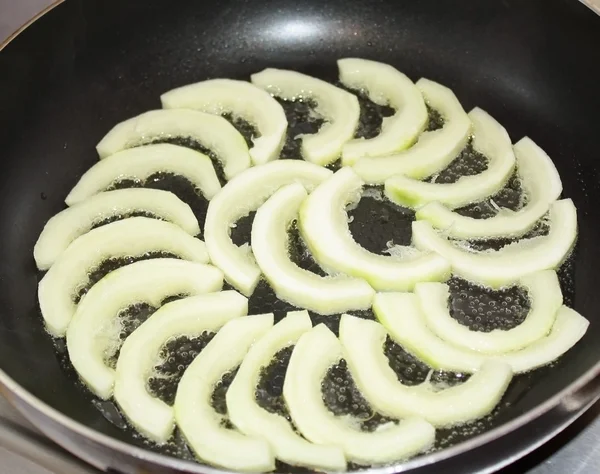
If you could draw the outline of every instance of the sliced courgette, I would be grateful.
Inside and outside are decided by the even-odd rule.
[[[417,211],[416,218],[420,220],[427,220],[434,226],[443,230],[450,238],[469,239],[478,239],[498,237],[519,237],[533,228],[540,218],[546,214],[552,202],[558,199],[562,191],[562,185],[560,177],[552,161],[545,152],[530,139],[526,137],[517,142],[513,147],[517,162],[517,172],[521,182],[522,189],[527,199],[526,205],[522,209],[515,211],[502,207],[495,216],[485,219],[478,219],[462,215],[452,211],[439,202],[433,202],[425,205]]]
[[[556,268],[564,261],[574,245],[577,235],[577,211],[570,198],[555,202],[551,205],[549,215],[549,234],[515,242],[495,251],[477,252],[460,248],[432,228],[431,224],[425,221],[415,221],[412,225],[412,242],[418,249],[436,252],[448,259],[451,263],[453,272],[464,278],[496,289],[514,283],[523,276],[540,270]]]
[[[428,381],[414,386],[402,385],[382,349],[388,335],[382,325],[376,322],[343,314],[340,325],[340,338],[345,350],[345,358],[355,383],[368,402],[381,413],[393,417],[420,416],[437,427],[448,427],[478,419],[490,413],[501,399],[512,378],[512,369],[507,363],[493,360],[484,362],[476,373],[466,382],[450,388],[439,390]]]
[[[240,117],[257,127],[261,135],[253,139],[253,146],[249,151],[252,160],[255,165],[263,164],[272,160],[277,159],[285,141],[287,122],[284,110],[279,103],[263,90],[245,81],[226,79],[213,79],[188,85],[174,89],[161,95],[163,108],[168,109],[178,108],[193,109],[212,114],[219,115],[230,113],[236,117]]]
[[[297,160],[277,160],[258,167],[251,168],[228,183],[209,204],[205,223],[204,236],[212,262],[224,272],[227,281],[246,296],[251,295],[260,277],[260,271],[249,248],[236,246],[232,241],[230,235],[232,225],[240,218],[259,208],[279,187],[295,182],[299,182],[308,189],[312,189],[331,175],[331,171],[311,163]]]
[[[348,460],[364,465],[381,464],[400,460],[430,448],[435,438],[435,428],[422,418],[407,418],[399,424],[391,422],[381,426],[373,432],[365,432],[353,428],[347,419],[336,417],[326,406],[323,401],[321,384],[329,368],[339,363],[343,356],[341,343],[324,324],[320,324],[301,336],[294,348],[286,374],[283,391],[284,397],[294,424],[302,434],[313,443],[338,446],[343,450]]]
[[[479,108],[475,108],[468,114],[473,126],[473,148],[489,159],[487,169],[477,175],[463,176],[453,183],[436,183],[420,181],[401,175],[391,177],[385,181],[385,193],[388,198],[400,205],[413,208],[418,208],[432,201],[437,201],[453,209],[481,200],[496,193],[503,187],[514,171],[515,159],[510,138],[507,132],[495,119]]]
[[[416,141],[416,137],[422,132],[426,125],[428,119],[426,106],[420,91],[410,79],[392,66],[374,61],[355,58],[337,60],[340,82],[345,86],[352,89],[364,91],[368,94],[370,100],[380,105],[388,105],[396,110],[393,116],[383,118],[380,134],[370,139],[353,139],[345,144],[342,151],[342,164],[351,166],[358,158],[386,155],[409,147]]]
[[[152,175],[160,172],[169,173],[182,176],[189,180],[204,197],[209,200],[222,189],[210,158],[203,154],[187,148],[169,144],[155,144],[125,150],[117,153],[97,163],[86,172],[69,194],[65,201],[67,205],[71,206],[107,189],[123,179],[138,181],[143,181]]]
[[[336,314],[350,310],[369,309],[375,292],[365,280],[340,275],[323,277],[299,267],[290,260],[289,241],[287,231],[290,225],[297,219],[300,206],[308,195],[304,187],[297,182],[281,188],[268,199],[257,211],[252,225],[252,250],[257,262],[265,277],[279,298],[298,306],[322,314]]]
[[[358,125],[360,110],[358,99],[352,94],[319,79],[293,71],[269,68],[251,76],[252,83],[257,86],[275,96],[287,100],[313,100],[317,103],[315,112],[328,121],[314,134],[302,135],[302,154],[305,160],[320,165],[326,165],[334,161],[341,155],[342,147],[347,141],[351,140]]]
[[[453,92],[446,87],[426,79],[420,79],[416,84],[428,105],[438,112],[443,118],[444,122],[441,129],[423,132],[413,146],[399,153],[372,158],[362,158],[354,163],[354,169],[362,179],[371,184],[380,184],[393,175],[400,174],[417,179],[424,178],[440,171],[456,158],[466,145],[471,132],[471,121]]]
[[[448,307],[449,289],[447,285],[440,283],[418,283],[415,287],[415,293],[418,297],[428,326],[436,335],[447,342],[463,348],[474,350],[486,354],[501,354],[522,349],[547,335],[551,330],[555,320],[557,312],[563,303],[562,293],[556,272],[552,270],[544,270],[519,278],[518,285],[527,290],[530,303],[530,310],[525,320],[517,326],[509,330],[496,329],[489,332],[475,331],[460,323],[450,315]]]
[[[101,159],[105,158],[125,149],[147,144],[153,141],[177,138],[191,138],[215,153],[222,164],[225,177],[229,179],[252,165],[247,145],[243,137],[228,121],[221,117],[192,110],[178,109],[171,110],[156,110],[147,112],[120,123],[113,127],[103,139],[97,144],[97,151]]]
[[[38,269],[47,270],[65,249],[77,238],[91,230],[94,226],[106,219],[121,218],[137,211],[148,213],[153,217],[171,222],[177,225],[190,235],[197,235],[200,231],[198,222],[190,207],[171,193],[166,191],[150,189],[125,189],[101,193],[62,211],[54,216],[47,222],[34,247],[34,256]]]
[[[132,257],[141,257],[149,253],[162,251],[177,255],[183,259],[205,264],[209,259],[204,242],[191,236],[174,224],[145,217],[133,217],[97,228],[75,239],[59,257],[41,280],[38,287],[38,295],[41,311],[48,331],[55,336],[63,336],[76,309],[74,297],[80,285],[86,282],[88,274],[109,258]]]
[[[108,399],[112,394],[115,372],[105,361],[114,354],[118,346],[121,324],[118,318],[119,312],[137,303],[147,303],[153,306],[159,306],[166,297],[183,294],[194,295],[220,290],[222,286],[222,273],[213,266],[174,259],[153,259],[139,262],[120,268],[109,274],[94,285],[81,301],[67,330],[67,346],[71,362],[86,385],[98,396],[103,399]]]
[[[276,457],[286,463],[318,470],[341,471],[346,470],[346,460],[341,449],[331,446],[323,446],[311,443],[296,433],[291,425],[284,417],[266,410],[257,404],[255,394],[261,372],[281,350],[296,343],[300,336],[313,328],[307,310],[290,313],[254,344],[245,357],[226,395],[228,414],[231,422],[243,433],[249,436],[264,437],[270,444]]]
[[[147,389],[147,380],[151,376],[162,347],[170,340],[180,336],[195,337],[207,332],[216,332],[231,319],[247,315],[248,300],[235,291],[222,292],[184,298],[164,305],[134,331],[124,342],[117,360],[114,388],[114,397],[122,412],[136,429],[151,440],[161,444],[170,438],[174,425],[174,417],[173,408],[158,398],[150,394]]]
[[[237,368],[254,342],[260,339],[273,325],[273,314],[256,315],[232,320],[223,327],[186,370],[178,386],[174,407],[176,422],[191,448],[201,460],[213,465],[235,471],[264,472],[273,470],[275,466],[273,453],[268,442],[261,436],[248,436],[223,426],[224,417],[216,412],[210,404],[215,385],[220,381],[223,375]]]
[[[378,293],[375,298],[373,308],[377,317],[387,330],[391,338],[405,349],[432,367],[439,369],[459,372],[474,373],[481,369],[484,363],[492,358],[509,364],[514,373],[523,373],[550,364],[574,346],[583,336],[587,330],[589,322],[575,311],[565,306],[560,307],[550,333],[545,337],[520,350],[499,355],[490,356],[466,349],[459,348],[442,340],[429,329],[419,304],[417,296],[411,293]]]
[[[314,258],[323,268],[332,273],[339,272],[355,277],[364,278],[375,290],[411,290],[418,281],[444,281],[449,275],[450,267],[448,261],[435,253],[422,253],[406,252],[409,256],[401,259],[391,256],[385,256],[372,253],[357,244],[350,234],[345,206],[359,198],[363,183],[350,167],[344,167],[316,188],[301,205],[299,213],[299,225],[301,233]]]

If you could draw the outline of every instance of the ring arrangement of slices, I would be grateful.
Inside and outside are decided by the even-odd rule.
[[[155,444],[167,443],[177,428],[199,461],[230,470],[265,473],[274,469],[276,461],[316,470],[344,471],[351,467],[394,463],[435,447],[436,429],[465,424],[489,415],[501,401],[514,375],[551,364],[584,336],[589,321],[564,304],[557,271],[571,253],[577,237],[577,213],[571,199],[560,199],[562,182],[549,156],[527,136],[513,145],[504,127],[479,107],[466,113],[451,89],[425,78],[414,83],[391,65],[353,58],[338,61],[340,87],[294,71],[267,69],[251,76],[251,81],[215,79],[181,87],[161,95],[163,109],[150,111],[116,125],[96,146],[100,160],[82,176],[65,200],[68,207],[47,221],[33,252],[38,269],[45,271],[37,295],[46,328],[53,337],[66,337],[69,358],[84,384],[100,399],[113,399],[132,427]],[[349,211],[367,197],[365,185],[381,187],[380,200],[412,217],[412,245],[394,245],[394,253],[375,252],[362,247],[351,231]],[[489,329],[485,322],[499,316],[476,298],[470,298],[476,326],[458,317],[451,282],[465,281],[490,294],[519,289],[527,304],[525,317],[509,327]],[[330,372],[344,367],[362,401],[384,421],[368,430],[357,417],[333,412],[324,389]],[[407,383],[396,371],[386,350],[391,343],[430,369],[460,373],[462,381],[444,386],[429,377],[420,383]],[[157,173],[183,178],[207,204],[205,223],[180,194],[147,185]],[[248,307],[262,279],[281,301],[299,310],[276,316],[263,304],[264,314],[248,314]],[[310,115],[321,123],[317,131],[292,136],[286,116],[291,101],[312,105]],[[272,363],[284,357],[277,411],[261,402],[262,380]],[[394,110],[367,139],[357,133],[365,100]],[[500,196],[511,180],[519,182],[522,197],[518,206],[503,206]],[[242,244],[232,233],[238,221],[252,215],[251,233]],[[305,268],[294,255],[292,229],[313,263],[313,268]],[[279,159],[287,138],[301,142],[296,160]],[[462,174],[454,164],[466,153],[480,157],[478,165]],[[151,387],[168,379],[174,383],[169,397]],[[142,307],[152,310],[133,322],[126,315]],[[253,137],[246,139],[238,129],[241,122],[251,125]],[[467,208],[492,207],[485,216],[466,213]],[[177,375],[161,373],[157,369],[176,365]],[[312,324],[314,315],[336,324]],[[374,220],[368,232],[381,233]],[[179,355],[187,357],[185,364],[173,362]],[[333,396],[344,399],[348,386]],[[185,147],[177,139],[200,146]],[[221,405],[214,399],[221,389]]]

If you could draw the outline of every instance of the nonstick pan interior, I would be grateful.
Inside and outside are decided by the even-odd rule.
[[[44,330],[36,299],[37,274],[32,257],[33,245],[47,219],[63,207],[63,199],[82,173],[96,161],[95,144],[115,123],[150,109],[160,108],[159,94],[174,87],[212,77],[244,78],[268,66],[294,69],[336,82],[335,60],[349,55],[388,62],[415,79],[428,77],[452,88],[467,111],[477,104],[504,125],[514,141],[528,134],[552,156],[563,180],[564,196],[573,199],[579,211],[580,236],[576,253],[561,275],[567,301],[592,322],[585,338],[552,367],[516,378],[495,416],[468,428],[440,433],[440,448],[511,420],[531,410],[585,373],[599,360],[595,341],[600,334],[596,312],[600,299],[597,283],[600,193],[596,138],[600,96],[597,91],[600,69],[595,46],[600,44],[599,20],[575,1],[451,1],[361,2],[226,1],[215,4],[200,2],[69,0],[36,22],[0,53],[1,166],[0,181],[0,309],[0,367],[33,395],[79,422],[112,437],[173,456],[191,457],[181,444],[159,449],[144,442],[128,429],[112,404],[98,402],[81,386],[65,358],[64,346],[57,349]],[[371,250],[380,251],[391,238],[397,244],[408,243],[410,216],[393,207],[366,199],[353,214],[352,231],[359,242]],[[264,284],[250,301],[251,312],[275,311],[280,317],[291,306],[279,302]],[[278,402],[277,384],[284,368],[273,365],[261,393],[275,407]],[[372,133],[385,110],[373,106],[364,121],[364,133]],[[390,346],[391,359],[406,369],[408,356]],[[405,380],[417,382],[427,371],[417,363]],[[240,223],[233,238],[242,239],[249,231],[248,220]],[[343,367],[331,383],[346,383]],[[173,186],[173,180],[158,179],[154,186]],[[194,206],[201,217],[206,204],[198,200]],[[290,140],[286,153],[294,155],[294,143]],[[298,248],[298,260],[309,263]],[[348,401],[337,407],[342,413]],[[464,290],[457,281],[455,291]],[[335,327],[336,319],[326,320]]]

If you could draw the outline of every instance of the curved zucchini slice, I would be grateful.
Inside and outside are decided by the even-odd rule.
[[[416,137],[424,130],[428,120],[427,110],[422,96],[419,90],[408,77],[390,65],[374,61],[355,58],[345,58],[337,61],[340,81],[346,87],[357,90],[365,90],[368,94],[370,100],[380,105],[389,105],[395,109],[394,115],[383,118],[380,135],[370,139],[353,139],[345,144],[342,151],[342,163],[345,165],[354,163],[358,158],[386,155],[409,147],[416,141]]]
[[[550,364],[574,346],[583,336],[587,330],[589,322],[575,311],[565,306],[560,307],[556,319],[549,334],[521,350],[492,356],[461,348],[448,343],[441,339],[429,329],[419,304],[417,296],[411,293],[378,293],[375,298],[373,308],[377,318],[387,330],[391,338],[408,351],[434,368],[459,372],[474,373],[480,370],[485,362],[492,358],[509,364],[514,373],[523,373]]]
[[[250,157],[246,143],[242,135],[225,118],[192,110],[178,109],[160,110],[149,111],[120,123],[111,129],[108,133],[98,144],[96,148],[101,160],[120,151],[146,144],[155,140],[174,138],[191,138],[215,153],[222,164],[225,177],[229,179],[251,166]]]
[[[260,277],[260,271],[249,248],[235,246],[230,237],[231,227],[238,219],[259,208],[279,187],[296,182],[300,183],[308,189],[312,189],[331,175],[331,171],[313,164],[297,160],[277,160],[258,167],[252,168],[229,182],[209,204],[205,223],[204,236],[212,262],[224,272],[227,281],[246,296],[251,295]]]
[[[305,160],[320,165],[326,165],[336,160],[341,155],[343,144],[352,139],[359,122],[360,110],[358,99],[352,94],[319,79],[293,71],[269,68],[251,76],[252,83],[273,95],[286,100],[299,100],[314,99],[317,103],[315,111],[327,121],[316,134],[302,135],[302,154]]]
[[[249,436],[264,437],[270,444],[277,458],[289,464],[303,466],[314,470],[342,471],[346,470],[346,461],[342,450],[336,447],[316,445],[306,440],[296,433],[288,421],[280,415],[266,411],[256,403],[255,393],[262,369],[267,366],[279,351],[296,343],[300,336],[313,328],[307,311],[290,312],[257,342],[252,347],[247,354],[226,394],[228,414],[231,422],[243,433]]]
[[[164,109],[193,109],[212,114],[219,115],[230,113],[256,126],[260,133],[259,137],[253,139],[253,146],[249,151],[252,160],[255,165],[260,165],[272,160],[277,159],[285,141],[287,121],[283,107],[267,93],[261,89],[245,81],[226,79],[213,79],[176,88],[161,95],[161,101]]]
[[[558,199],[562,191],[562,185],[560,177],[552,161],[545,152],[530,139],[526,137],[515,144],[513,148],[516,157],[517,171],[522,184],[523,191],[528,199],[526,205],[518,211],[503,208],[493,217],[486,219],[477,219],[459,214],[450,210],[437,201],[425,205],[417,211],[416,216],[417,220],[426,220],[439,229],[443,229],[449,237],[463,239],[479,239],[499,237],[518,237],[526,233],[534,227],[538,220],[546,214],[551,204]]]
[[[155,259],[135,263],[116,270],[99,281],[83,298],[67,330],[67,346],[71,362],[87,386],[102,399],[107,399],[111,396],[116,372],[105,363],[105,359],[119,342],[120,324],[117,317],[119,312],[134,304],[143,303],[159,306],[166,297],[182,294],[194,295],[221,290],[222,284],[222,273],[213,266],[172,259]]]
[[[287,229],[298,216],[298,210],[308,194],[302,184],[294,183],[281,188],[268,199],[258,210],[255,216],[252,228],[252,251],[261,270],[279,298],[291,303],[295,306],[302,307],[320,314],[335,314],[350,310],[369,309],[375,292],[365,280],[349,277],[343,275],[322,277],[299,267],[290,260]]]
[[[55,336],[63,336],[77,307],[73,298],[79,286],[88,279],[88,274],[107,259],[115,257],[140,257],[151,252],[165,251],[176,255],[183,259],[205,264],[209,259],[204,242],[191,236],[174,224],[144,217],[135,217],[112,223],[95,229],[73,241],[55,262],[39,283],[38,288],[38,295],[41,311],[48,331]]]
[[[430,183],[416,180],[400,175],[391,177],[385,181],[385,193],[388,198],[399,205],[414,208],[418,208],[432,201],[437,201],[453,209],[481,200],[499,191],[510,177],[514,170],[515,164],[515,159],[510,138],[505,129],[494,119],[480,108],[475,108],[468,114],[473,126],[473,148],[488,158],[488,166],[486,170],[476,175],[460,177],[456,182],[447,184],[443,183]]]
[[[400,174],[417,179],[421,179],[438,172],[447,166],[456,158],[466,145],[471,132],[471,121],[453,92],[448,88],[432,81],[422,78],[416,84],[427,104],[443,116],[444,122],[442,128],[432,131],[425,131],[419,136],[417,141],[412,147],[395,154],[370,158],[362,158],[355,162],[349,161],[343,164],[353,164],[357,174],[369,184],[380,184],[393,175]]]
[[[415,221],[412,225],[412,242],[418,249],[436,252],[448,259],[451,263],[453,272],[468,280],[496,288],[515,283],[522,276],[541,270],[556,268],[562,263],[573,247],[577,236],[577,211],[570,198],[554,202],[551,206],[549,214],[550,231],[547,235],[521,240],[510,244],[496,251],[477,252],[461,249],[436,232],[427,221]]]
[[[563,303],[561,290],[556,272],[552,270],[544,270],[520,278],[518,284],[527,290],[531,306],[529,313],[523,323],[509,330],[496,329],[490,332],[473,331],[466,326],[461,324],[450,315],[448,308],[449,291],[447,285],[440,283],[418,283],[415,287],[415,293],[418,297],[428,326],[436,335],[447,342],[457,346],[486,354],[501,354],[522,349],[547,335],[551,330],[555,320],[557,312]]]
[[[330,412],[323,402],[321,384],[329,368],[338,363],[343,357],[342,346],[333,333],[322,323],[300,337],[293,351],[286,374],[283,391],[285,400],[295,425],[306,438],[314,443],[339,446],[344,452],[348,460],[365,465],[386,463],[400,460],[428,449],[433,443],[435,436],[435,428],[424,420],[419,418],[407,418],[399,424],[391,423],[383,425],[373,432],[364,432],[352,428],[348,422]]]
[[[274,470],[274,457],[270,446],[262,436],[247,436],[237,431],[222,426],[223,417],[217,413],[211,405],[211,400],[214,387],[220,380],[224,374],[237,368],[252,345],[272,327],[274,321],[272,313],[235,319],[227,323],[195,359],[185,372],[178,386],[174,407],[175,417],[178,426],[192,449],[199,458],[213,465],[236,471],[261,472]]]
[[[474,420],[488,415],[500,401],[512,378],[512,368],[505,362],[491,360],[484,362],[476,373],[465,383],[438,391],[429,381],[415,386],[406,386],[401,383],[390,366],[383,349],[387,334],[383,326],[376,322],[362,319],[343,314],[340,325],[340,338],[345,350],[345,358],[353,378],[362,394],[373,407],[385,415],[397,418],[409,416],[418,416],[438,427],[448,427]]]
[[[247,315],[248,300],[235,291],[226,291],[181,299],[164,305],[139,326],[124,342],[117,360],[114,388],[114,397],[125,416],[137,430],[150,439],[161,444],[170,439],[174,426],[174,417],[173,408],[149,393],[146,387],[147,381],[153,370],[162,347],[171,339],[181,336],[195,337],[205,332],[216,332],[231,319]]]
[[[187,148],[169,144],[155,144],[125,150],[117,153],[95,164],[85,173],[68,195],[65,201],[68,206],[76,204],[92,196],[108,189],[117,182],[124,179],[143,181],[155,173],[164,172],[182,176],[189,180],[204,197],[209,200],[222,189],[210,158],[203,154]]]
[[[395,290],[404,291],[412,289],[417,281],[444,281],[449,275],[450,267],[448,261],[435,253],[423,253],[403,259],[371,253],[356,243],[349,231],[345,206],[359,197],[363,183],[350,167],[344,167],[313,191],[299,208],[299,227],[305,241],[316,261],[329,272],[341,272],[354,277],[364,278],[373,288],[380,291]]]
[[[190,207],[170,192],[151,189],[122,189],[98,194],[78,204],[64,210],[54,216],[47,222],[34,247],[34,257],[38,268],[42,270],[48,269],[66,248],[78,237],[88,232],[96,225],[106,219],[115,218],[121,218],[136,211],[143,211],[158,219],[166,220],[177,225],[190,235],[196,235],[200,233],[198,222]]]

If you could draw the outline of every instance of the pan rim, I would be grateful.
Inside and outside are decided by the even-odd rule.
[[[600,378],[600,360],[579,378],[537,407],[498,427],[455,445],[402,463],[356,471],[362,474],[391,474],[405,472],[437,463],[457,456],[485,445],[522,427],[554,409],[562,410],[573,416],[555,430],[515,454],[495,463],[482,472],[493,472],[514,462],[537,448],[560,432],[600,398],[599,390],[593,390],[587,395],[586,390],[596,378]],[[31,407],[42,415],[68,430],[103,447],[113,450],[121,454],[150,462],[156,465],[172,469],[188,472],[211,474],[240,474],[235,471],[218,468],[157,453],[119,440],[86,426],[47,404],[26,390],[0,368],[0,387],[16,398],[27,407]],[[26,412],[6,394],[2,394],[25,418],[29,418]]]
[[[24,31],[35,22],[42,17],[59,5],[65,2],[67,0],[54,0],[54,2],[47,6],[24,23],[20,27],[15,30],[7,37],[0,42],[0,52],[11,42]]]
[[[508,465],[528,454],[555,436],[574,421],[600,398],[600,389],[596,388],[588,393],[586,389],[593,385],[594,379],[600,378],[600,359],[592,367],[577,379],[541,404],[510,421],[458,444],[402,463],[356,471],[362,474],[391,474],[409,471],[438,463],[466,453],[512,433],[553,410],[562,410],[571,416],[556,428],[511,456],[505,458],[484,469],[481,473],[491,473]],[[98,445],[129,457],[146,461],[162,467],[191,473],[214,474],[238,474],[237,472],[164,455],[119,440],[87,426],[52,407],[25,389],[0,368],[0,392],[19,413],[28,419],[27,406],[61,427]],[[0,43],[0,52],[32,24],[67,0],[56,0],[22,25]],[[60,445],[60,441],[46,434],[43,429],[34,424],[43,434]],[[589,7],[586,1],[580,0],[585,5]]]

